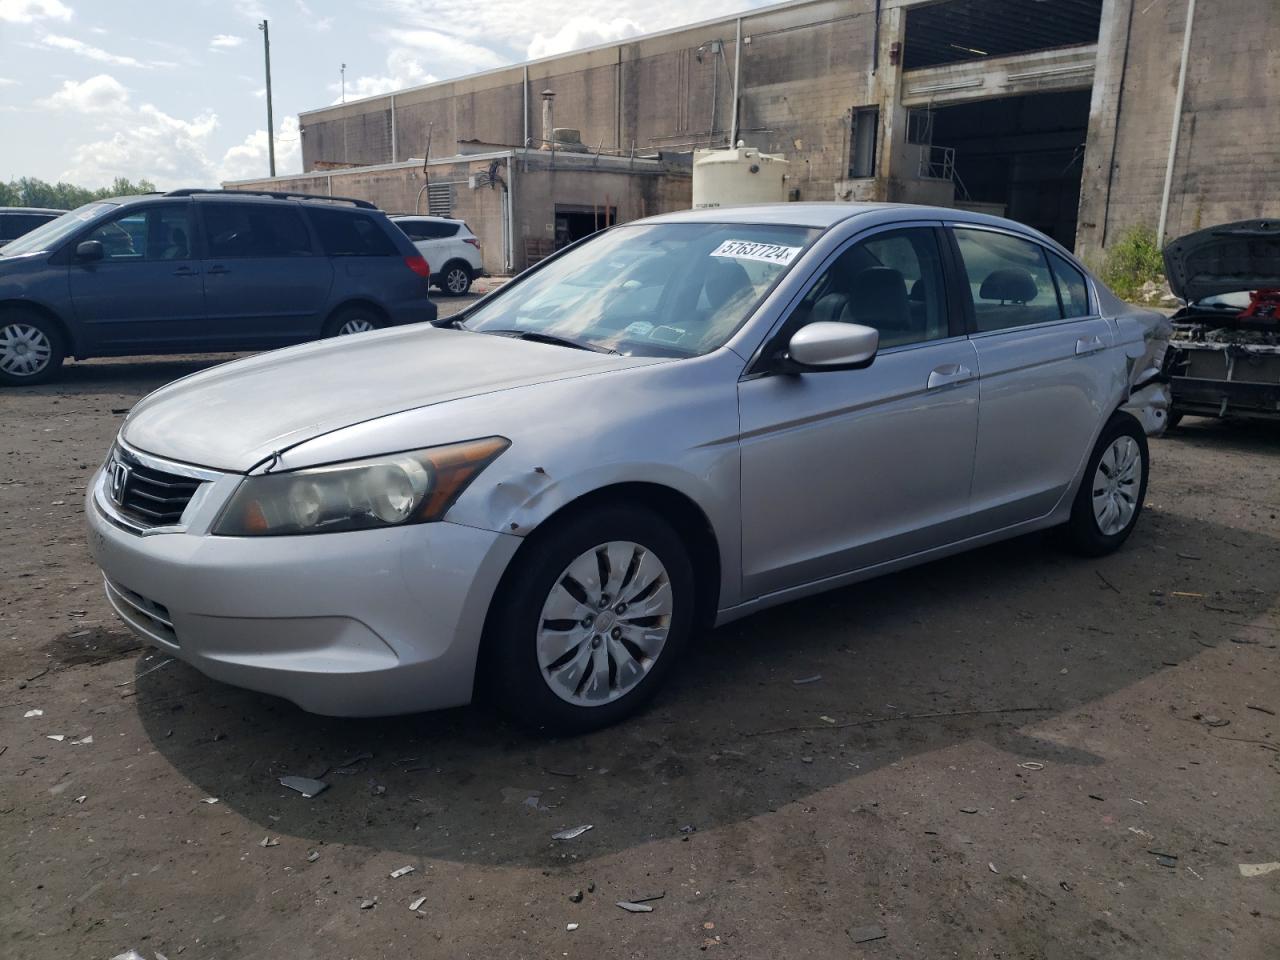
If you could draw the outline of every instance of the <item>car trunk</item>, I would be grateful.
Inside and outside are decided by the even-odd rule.
[[[1252,220],[1208,228],[1174,240],[1164,251],[1166,274],[1173,292],[1188,304],[1172,317],[1174,328],[1168,369],[1173,385],[1173,414],[1280,418],[1280,221]]]

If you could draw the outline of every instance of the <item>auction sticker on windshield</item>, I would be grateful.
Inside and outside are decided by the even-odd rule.
[[[789,264],[802,248],[775,244],[730,239],[725,241],[717,248],[711,252],[710,256],[758,261],[783,265]]]

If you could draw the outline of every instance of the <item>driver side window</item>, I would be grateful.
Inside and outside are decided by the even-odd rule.
[[[104,260],[119,262],[154,260],[185,260],[191,258],[188,204],[167,204],[128,211],[99,226],[82,239],[103,243]]]
[[[810,322],[853,322],[879,330],[881,349],[946,338],[949,332],[944,276],[936,233],[929,227],[884,231],[852,245],[819,277],[796,310],[788,327],[789,335]]]

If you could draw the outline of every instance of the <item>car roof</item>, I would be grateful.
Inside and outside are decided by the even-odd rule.
[[[68,211],[52,208],[28,207],[15,207],[0,207],[0,213],[42,214],[60,215]]]
[[[393,220],[400,220],[404,219],[423,220],[444,223],[465,225],[465,221],[458,218],[450,218],[431,215],[411,214],[394,214],[389,217]]]

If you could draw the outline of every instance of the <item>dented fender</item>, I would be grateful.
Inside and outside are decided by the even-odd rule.
[[[1116,317],[1118,340],[1125,349],[1127,382],[1126,396],[1119,408],[1139,420],[1148,436],[1160,436],[1167,427],[1172,394],[1166,367],[1173,328],[1168,318],[1153,311],[1133,309]]]

